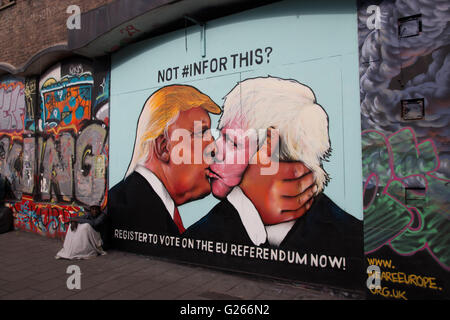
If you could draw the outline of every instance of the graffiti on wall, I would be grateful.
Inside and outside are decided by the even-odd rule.
[[[87,76],[82,78],[73,77],[64,81],[68,83],[60,82],[53,83],[54,79],[47,80],[41,91],[43,104],[42,113],[43,127],[45,131],[56,127],[63,128],[73,125],[76,129],[84,119],[90,119],[92,86],[93,81],[91,77]],[[63,87],[60,83],[64,83]]]
[[[51,237],[64,237],[65,233],[67,230],[67,225],[71,217],[79,216],[84,213],[83,207],[53,204],[49,203],[36,203],[31,196],[24,195],[21,201],[15,202],[12,206],[15,216],[15,227],[19,229]]]
[[[80,74],[76,72],[84,71],[81,66],[70,66],[70,71],[77,74],[64,77],[58,81],[52,77],[42,80],[43,84],[40,91],[41,99],[41,127],[45,135],[39,138],[38,146],[43,146],[42,159],[43,165],[40,169],[40,192],[43,199],[48,200],[55,196],[64,201],[70,201],[74,199],[86,205],[93,205],[101,203],[104,198],[106,183],[106,170],[98,170],[107,166],[107,155],[105,147],[107,134],[107,124],[91,116],[92,112],[92,95],[94,80],[90,71]],[[103,105],[108,101],[103,100]]]
[[[450,270],[450,256],[447,249],[450,242],[450,225],[449,221],[450,207],[445,191],[449,183],[450,179],[440,178],[433,173],[439,168],[440,163],[436,148],[431,139],[417,142],[414,132],[411,128],[406,128],[386,137],[381,132],[367,130],[363,132],[363,143],[364,161],[363,174],[366,178],[364,187],[365,205],[365,222],[370,227],[365,234],[365,251],[369,253],[374,252],[383,245],[389,245],[397,254],[406,255],[412,255],[420,250],[426,250],[430,256],[446,270]]]
[[[23,153],[22,152],[22,147],[23,145],[21,136],[18,134],[12,133],[14,134],[5,134],[0,137],[0,174],[4,177],[6,177],[12,189],[12,193],[16,199],[20,198],[21,194],[21,166],[20,157]]]
[[[25,108],[24,91],[24,84],[22,81],[18,81],[10,80],[11,81],[0,82],[0,131],[4,132],[19,131],[23,130]]]
[[[26,110],[25,109],[24,126],[25,132],[34,132],[35,130],[36,111],[37,97],[37,78],[26,78],[25,81],[25,86],[24,90]]]
[[[109,109],[108,105],[109,95],[109,76],[107,71],[95,73],[89,65],[75,63],[59,64],[52,68],[38,81],[34,79],[26,79],[22,84],[21,102],[15,104],[21,106],[20,125],[12,126],[10,120],[8,129],[3,127],[0,131],[0,173],[6,177],[11,185],[13,197],[11,205],[15,214],[15,227],[54,237],[62,237],[69,217],[77,212],[83,212],[83,206],[104,205],[106,201],[108,151],[107,142]]]
[[[393,285],[386,273],[403,271],[405,279],[420,272],[430,279],[432,285],[416,285],[417,281],[402,281],[403,298],[413,297],[417,294],[426,295],[412,289],[425,287],[431,295],[437,293],[446,295],[448,288],[447,280],[450,269],[450,209],[448,201],[450,190],[450,140],[448,132],[450,94],[448,72],[450,60],[450,40],[447,35],[450,16],[443,7],[449,8],[447,1],[416,1],[405,2],[392,0],[369,1],[358,2],[360,62],[360,73],[364,202],[365,250],[368,265],[378,260],[384,262],[379,266],[384,268],[384,282]],[[393,292],[385,285],[384,290],[371,291],[372,296],[399,298],[382,292]]]

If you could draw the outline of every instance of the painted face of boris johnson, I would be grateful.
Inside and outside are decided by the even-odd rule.
[[[249,163],[249,161],[258,149],[257,138],[257,133],[253,130],[243,130],[239,120],[235,120],[223,127],[220,131],[220,135],[216,142],[216,148],[214,162],[210,167],[210,171],[209,176],[211,180],[211,185],[214,196],[220,199],[225,198],[231,190],[241,182],[244,173]]]

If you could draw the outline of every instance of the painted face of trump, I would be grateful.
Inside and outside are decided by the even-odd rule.
[[[184,85],[171,85],[160,89],[153,93],[146,102],[139,118],[133,157],[130,163],[127,176],[133,172],[137,166],[142,166],[153,172],[163,184],[177,205],[206,196],[211,191],[207,175],[207,168],[210,164],[200,156],[200,161],[193,160],[195,146],[199,146],[201,156],[209,145],[214,146],[210,131],[211,120],[208,113],[220,114],[221,110],[209,97],[193,87]]]

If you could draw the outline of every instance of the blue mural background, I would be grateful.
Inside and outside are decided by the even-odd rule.
[[[333,151],[329,162],[324,163],[324,167],[331,177],[331,181],[324,191],[337,205],[358,219],[362,220],[362,204],[361,147],[358,78],[358,54],[356,4],[352,1],[340,1],[338,5],[333,1],[284,1],[208,22],[206,26],[206,56],[202,57],[203,51],[200,26],[194,26],[130,46],[113,55],[111,68],[110,153],[109,187],[113,186],[123,178],[131,158],[134,143],[137,120],[145,100],[160,87],[171,84],[189,84],[210,96],[217,104],[222,105],[222,99],[240,80],[267,75],[296,80],[311,87],[316,95],[317,101],[328,113],[330,121],[330,138]],[[210,195],[204,199],[180,206],[180,213],[186,228],[210,210],[218,201]],[[209,60],[207,72],[194,76],[192,69],[190,75],[183,76],[183,68],[205,60]],[[212,72],[211,64],[214,58],[220,63],[220,58],[227,58],[226,67]],[[219,116],[212,116],[212,128],[217,126]],[[250,66],[250,51],[253,56]]]

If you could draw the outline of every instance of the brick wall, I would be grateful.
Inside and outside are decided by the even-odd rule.
[[[0,62],[9,64],[16,68],[20,67],[25,64],[28,60],[41,50],[59,44],[67,44],[67,37],[66,20],[71,15],[65,12],[69,5],[78,5],[82,13],[97,8],[114,0],[16,0],[16,4],[8,7],[0,11]]]

